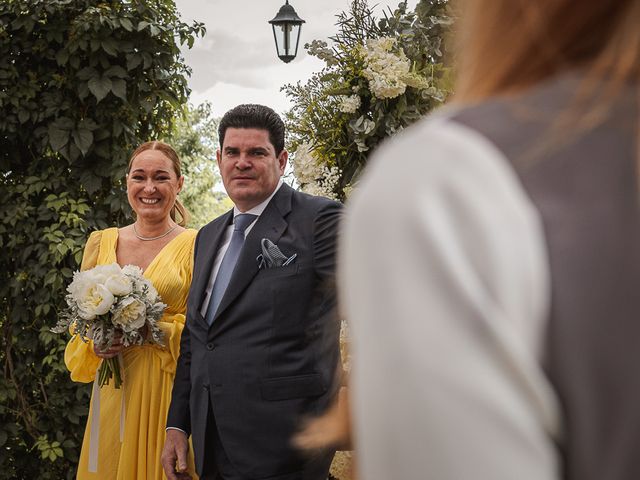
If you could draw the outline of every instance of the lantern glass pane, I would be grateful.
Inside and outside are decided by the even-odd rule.
[[[300,30],[300,25],[294,25],[287,23],[281,24],[273,24],[273,28],[277,50],[279,56],[294,56],[296,52],[297,48],[296,49]]]
[[[301,28],[301,24],[291,25],[289,52],[289,55],[295,56],[297,52],[297,49],[299,38]]]
[[[277,50],[278,55],[284,55],[286,51],[290,37],[290,26],[285,24],[280,24],[278,25],[274,24],[273,27]]]

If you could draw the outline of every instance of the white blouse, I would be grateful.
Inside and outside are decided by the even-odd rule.
[[[549,304],[550,281],[545,243],[539,216],[507,160],[490,142],[474,131],[439,115],[423,121],[386,143],[374,155],[368,170],[348,204],[341,243],[339,280],[342,307],[351,326],[353,359],[352,392],[359,477],[364,480],[417,479],[452,480],[550,480],[560,478],[556,444],[561,434],[561,420],[556,397],[539,364]]]

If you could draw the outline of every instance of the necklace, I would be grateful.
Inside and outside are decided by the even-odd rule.
[[[139,240],[146,241],[151,241],[159,239],[164,237],[168,235],[178,227],[178,224],[176,224],[164,233],[157,236],[151,237],[147,237],[139,235],[137,231],[135,223],[133,225],[134,234]]]

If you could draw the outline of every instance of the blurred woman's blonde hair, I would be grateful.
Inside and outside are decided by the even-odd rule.
[[[592,92],[596,85],[607,87],[598,95],[611,96],[625,81],[638,79],[640,67],[640,0],[461,0],[457,2],[461,17],[456,30],[456,50],[457,82],[454,102],[475,102],[496,94],[515,93],[561,72],[573,69],[585,69]]]

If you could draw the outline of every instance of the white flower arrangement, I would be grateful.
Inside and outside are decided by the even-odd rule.
[[[295,177],[302,184],[311,183],[317,178],[320,172],[319,162],[313,153],[311,144],[308,142],[303,142],[298,147],[293,154],[291,163]]]
[[[427,88],[429,84],[426,79],[415,74],[410,71],[411,63],[401,48],[397,46],[397,38],[381,37],[367,40],[366,45],[360,48],[366,66],[362,73],[368,81],[370,91],[377,99],[394,98],[405,93],[407,86],[419,89]]]
[[[339,95],[339,103],[338,108],[341,112],[346,113],[355,113],[361,105],[361,99],[359,95],[356,94],[352,95]]]
[[[317,177],[313,180],[303,185],[301,189],[302,191],[311,195],[321,196],[335,200],[339,200],[335,192],[335,188],[339,181],[342,172],[337,166],[329,167],[322,165],[318,170],[319,172]]]
[[[66,301],[68,306],[52,331],[59,334],[68,330],[86,342],[92,340],[99,349],[105,350],[111,347],[116,339],[120,339],[124,346],[140,345],[146,342],[163,346],[163,334],[157,324],[163,313],[166,306],[149,280],[144,277],[141,268],[130,265],[121,268],[117,263],[106,265],[100,265],[88,270],[74,273],[73,280],[67,289]],[[98,384],[103,387],[113,376],[115,388],[119,388],[122,382],[119,362],[114,358],[105,360],[98,371]]]
[[[443,38],[453,20],[448,13],[447,2],[419,2],[414,11],[409,9],[406,2],[400,2],[395,9],[388,8],[383,18],[378,18],[366,0],[349,0],[349,10],[338,15],[338,32],[327,41],[315,40],[304,46],[309,54],[321,60],[325,65],[305,83],[290,84],[282,87],[293,106],[286,116],[292,150],[297,150],[292,162],[294,175],[302,191],[345,201],[350,191],[349,186],[355,184],[367,165],[370,154],[384,139],[396,134],[442,104],[450,92],[450,68],[443,63],[445,48]]]
[[[292,165],[294,174],[301,186],[302,191],[311,195],[322,196],[332,199],[338,200],[334,190],[340,179],[341,172],[339,168],[335,166],[330,167],[320,163],[313,153],[312,147],[309,142],[303,142],[297,148],[292,157]]]
[[[380,99],[397,97],[405,92],[407,85],[404,79],[409,74],[410,62],[402,50],[397,53],[393,51],[396,47],[396,39],[389,37],[382,37],[368,40],[365,46],[362,47],[361,52],[364,58],[366,66],[362,73],[369,83],[369,87],[372,93],[375,97]]]

